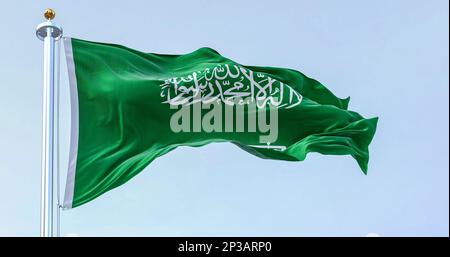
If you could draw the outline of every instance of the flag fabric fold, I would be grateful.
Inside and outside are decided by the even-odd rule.
[[[69,76],[71,100],[71,143],[64,204],[65,209],[74,208],[90,201],[110,190],[123,184],[140,172],[156,158],[163,155],[180,146],[200,146],[215,142],[230,142],[249,153],[262,158],[292,161],[302,161],[310,151],[330,155],[351,155],[357,162],[363,172],[367,172],[369,156],[368,148],[376,130],[377,118],[367,119],[355,112],[348,110],[349,98],[341,99],[320,83],[295,70],[269,67],[245,66],[224,57],[211,48],[201,48],[185,55],[166,55],[140,52],[120,45],[93,42],[72,38],[64,38],[64,42]]]

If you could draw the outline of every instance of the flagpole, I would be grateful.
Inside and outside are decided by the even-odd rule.
[[[40,235],[43,237],[52,237],[54,230],[53,226],[54,212],[55,207],[54,202],[54,142],[54,127],[55,121],[54,108],[55,101],[54,97],[55,77],[55,42],[61,38],[62,32],[61,28],[52,23],[55,13],[52,9],[46,9],[44,13],[46,21],[38,25],[36,29],[36,35],[44,44],[43,100],[42,147],[42,156],[41,195],[41,212]]]

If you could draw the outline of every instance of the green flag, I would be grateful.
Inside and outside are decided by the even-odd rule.
[[[369,158],[368,147],[376,131],[377,118],[366,119],[357,113],[347,110],[349,99],[339,99],[317,81],[291,69],[267,67],[245,66],[224,57],[210,48],[201,48],[185,55],[169,55],[144,53],[118,45],[92,42],[66,37],[64,41],[70,80],[72,121],[69,165],[64,204],[64,209],[77,207],[126,182],[137,174],[156,158],[169,152],[179,146],[200,146],[214,142],[229,142],[252,154],[262,158],[292,161],[303,161],[309,151],[330,155],[352,155],[365,174]]]

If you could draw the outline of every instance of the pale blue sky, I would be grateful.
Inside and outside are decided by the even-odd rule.
[[[158,159],[128,183],[79,208],[62,213],[62,234],[75,233],[80,235],[155,236],[364,236],[372,232],[385,236],[449,236],[449,72],[448,0],[430,1],[286,1],[199,1],[29,1],[5,0],[0,2],[3,23],[0,66],[0,236],[38,236],[39,231],[42,69],[43,44],[35,37],[35,26],[42,21],[42,10],[50,6],[57,11],[56,22],[64,28],[65,35],[90,40],[122,44],[142,51],[162,53],[187,53],[204,46],[212,47],[222,54],[243,64],[288,67],[297,69],[327,85],[337,96],[344,97],[351,96],[350,108],[367,117],[380,116],[378,129],[370,149],[369,174],[365,177],[352,157],[310,154],[305,162],[288,162],[258,159],[229,144],[217,144],[199,148],[180,148]],[[62,100],[62,174],[65,179],[70,124],[66,67],[63,61],[61,74]]]

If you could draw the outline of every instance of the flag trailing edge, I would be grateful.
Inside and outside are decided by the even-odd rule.
[[[362,170],[366,174],[369,155],[368,147],[375,133],[378,118],[365,119],[357,113],[347,110],[349,99],[339,99],[320,83],[295,70],[270,67],[244,66],[226,58],[209,48],[201,48],[186,55],[168,55],[144,53],[118,45],[92,42],[65,37],[64,44],[69,76],[71,109],[71,132],[68,173],[63,208],[68,209],[79,206],[124,183],[136,175],[156,158],[180,146],[200,146],[214,142],[231,142],[246,151],[261,158],[294,161],[304,161],[308,152],[338,155],[353,155]],[[269,124],[276,120],[276,129],[267,128],[266,110],[269,115]],[[227,118],[227,111],[234,112],[235,124]],[[236,120],[242,115],[244,121],[241,126]],[[224,121],[218,126],[210,124],[218,120]],[[223,117],[214,109],[223,110]]]

